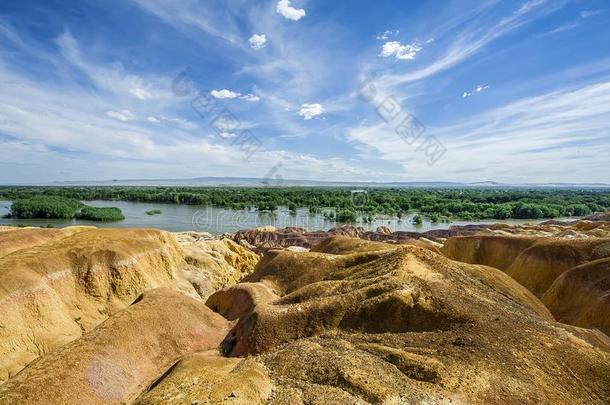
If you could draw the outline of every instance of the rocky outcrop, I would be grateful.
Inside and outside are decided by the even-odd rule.
[[[223,238],[231,239],[243,246],[258,253],[263,253],[271,249],[298,247],[309,249],[328,237],[337,236],[347,236],[388,243],[417,245],[434,250],[441,247],[448,238],[467,236],[514,236],[535,238],[550,237],[569,240],[586,239],[593,237],[603,237],[610,238],[610,221],[605,220],[610,213],[593,215],[583,220],[565,221],[548,221],[538,224],[528,224],[510,225],[505,223],[487,224],[453,225],[446,229],[436,229],[423,232],[391,231],[388,227],[382,226],[373,231],[368,231],[363,228],[350,225],[345,225],[325,231],[307,231],[303,228],[293,227],[282,228],[266,227],[240,231],[234,234],[224,234]]]
[[[187,264],[180,271],[182,277],[188,280],[191,285],[195,288],[200,297],[204,300],[215,291],[238,282],[246,275],[251,273],[259,259],[258,255],[229,239],[216,240],[211,238],[209,234],[202,234],[190,232],[174,234],[184,252],[184,259]]]
[[[257,252],[262,253],[270,249],[290,247],[294,246],[306,248],[310,248],[330,236],[337,235],[356,237],[362,236],[365,232],[364,228],[346,225],[342,227],[332,229],[328,231],[316,231],[310,232],[302,228],[294,227],[279,228],[271,227],[264,227],[248,230],[243,230],[239,231],[234,234],[228,234],[224,236],[229,238],[242,245],[251,248]]]
[[[29,229],[17,230],[0,233],[17,241],[4,246],[20,247],[0,259],[0,378],[0,383],[15,374],[36,358],[80,337],[114,314],[130,305],[143,291],[159,287],[166,287],[202,301],[215,290],[234,284],[253,269],[258,257],[231,241],[191,241],[182,247],[170,233],[152,229],[94,229],[34,232]]]
[[[259,253],[263,253],[271,249],[298,247],[309,249],[326,239],[333,236],[345,236],[361,238],[367,240],[394,243],[405,243],[419,245],[426,248],[435,249],[441,246],[439,242],[450,236],[454,236],[466,234],[470,235],[476,232],[471,230],[434,230],[421,233],[400,231],[392,232],[386,227],[380,227],[375,231],[367,231],[363,228],[349,225],[345,225],[325,231],[307,231],[302,228],[291,227],[283,228],[266,227],[240,231],[234,234],[225,234],[223,238],[229,238],[247,248]]]

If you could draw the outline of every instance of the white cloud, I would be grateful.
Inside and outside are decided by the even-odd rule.
[[[384,43],[381,50],[380,56],[385,57],[395,56],[396,59],[401,60],[413,60],[422,47],[415,43],[402,45],[399,41],[389,41]]]
[[[231,99],[236,98],[241,96],[241,94],[240,93],[231,91],[227,89],[224,89],[220,90],[213,90],[209,93],[214,97],[220,99]]]
[[[252,94],[247,94],[240,97],[241,99],[252,102],[256,102],[260,101],[260,97],[256,95]]]
[[[135,87],[131,89],[130,88],[130,93],[135,97],[141,100],[147,100],[153,98],[153,97],[150,92],[142,88]]]
[[[55,56],[43,53],[47,47],[33,47],[29,56],[52,61],[59,71],[72,73],[76,62],[81,64],[96,80],[96,91],[71,75],[51,76],[54,80],[43,80],[31,76],[19,65],[9,66],[11,59],[0,62],[0,132],[12,140],[8,141],[0,140],[0,150],[7,152],[0,161],[0,182],[73,180],[152,177],[159,178],[193,177],[203,175],[264,177],[272,163],[279,160],[294,162],[281,174],[287,178],[319,178],[323,175],[330,178],[345,179],[380,178],[380,174],[341,159],[322,159],[300,152],[262,148],[246,162],[242,149],[217,135],[216,139],[200,136],[211,128],[203,122],[191,123],[177,115],[175,96],[171,95],[171,78],[147,76],[140,82],[125,79],[132,74],[117,68],[118,63],[104,65],[102,56],[79,53],[75,59],[67,59],[63,54]],[[145,106],[128,91],[133,88],[145,88],[155,96],[155,103],[149,103]],[[257,89],[257,94],[242,95],[251,101],[259,97],[266,100],[269,96]],[[228,125],[221,129],[216,127],[225,138],[237,132]],[[254,125],[241,120],[239,131]],[[162,122],[153,126],[149,116]],[[284,128],[292,132],[290,119]],[[164,87],[171,101],[165,101]],[[0,52],[4,51],[5,44],[0,41]],[[78,49],[70,46],[65,51]],[[185,116],[194,116],[188,110]],[[88,51],[93,47],[82,47]],[[118,77],[126,80],[114,81]]]
[[[260,97],[256,95],[248,93],[249,94],[243,94],[226,89],[220,90],[213,90],[209,93],[214,97],[220,99],[235,99],[237,98],[251,102],[258,102],[260,99]]]
[[[107,116],[114,119],[125,122],[134,120],[136,118],[133,113],[132,114],[129,110],[125,110],[115,111],[111,110],[106,112],[106,116]]]
[[[222,138],[225,139],[230,139],[235,137],[236,135],[236,134],[228,132],[222,132],[218,135]]]
[[[312,104],[302,104],[298,114],[304,118],[304,120],[309,120],[315,117],[320,115],[324,112],[324,108],[319,104],[316,103]]]
[[[162,121],[157,118],[153,116],[149,116],[148,118],[147,116],[147,121],[153,123],[159,123]]]
[[[387,30],[377,35],[376,38],[378,40],[386,40],[393,36],[397,35],[399,32],[399,30]]]
[[[488,85],[477,85],[472,92],[463,92],[462,97],[462,98],[466,98],[472,96],[477,93],[479,93],[490,88],[490,86]]]
[[[298,9],[291,6],[291,0],[279,0],[277,4],[276,11],[280,14],[286,18],[295,21],[299,20],[303,17],[307,15],[304,9]]]
[[[255,34],[250,37],[249,42],[251,48],[257,50],[259,50],[265,47],[267,42],[267,39],[265,34]]]

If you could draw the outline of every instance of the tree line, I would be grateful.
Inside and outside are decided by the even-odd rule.
[[[415,212],[425,215],[433,221],[449,219],[537,219],[588,215],[593,212],[610,210],[610,190],[542,189],[470,189],[370,188],[355,190],[344,187],[150,187],[116,186],[40,187],[5,187],[0,187],[0,198],[8,200],[29,199],[36,197],[60,197],[77,201],[108,200],[157,203],[168,203],[211,206],[233,209],[255,209],[259,211],[275,211],[279,206],[288,207],[294,213],[297,208],[308,208],[311,213],[318,213],[328,208],[333,208],[334,219],[352,221],[357,217],[366,220],[380,214],[401,217],[408,212]]]

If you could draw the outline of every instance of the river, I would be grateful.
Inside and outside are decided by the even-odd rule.
[[[126,220],[115,222],[99,222],[83,220],[1,218],[9,212],[11,201],[0,201],[0,221],[0,225],[22,225],[62,227],[76,225],[93,225],[99,227],[144,227],[157,228],[175,232],[182,231],[193,231],[208,232],[214,235],[225,233],[232,233],[242,229],[249,229],[269,225],[277,227],[295,226],[311,230],[326,230],[343,224],[332,220],[326,220],[322,214],[310,214],[307,208],[297,210],[293,216],[286,207],[281,207],[274,213],[243,210],[234,210],[212,207],[172,204],[116,201],[83,201],[88,205],[96,207],[116,207],[122,210]],[[426,220],[420,225],[412,224],[411,219],[415,213],[411,213],[401,220],[396,218],[380,216],[371,223],[354,223],[372,231],[381,226],[386,226],[393,231],[416,231],[420,232],[433,229],[446,229],[451,225],[461,225],[477,223],[505,223],[514,224],[542,222],[537,220],[518,220],[452,221],[448,223],[432,223]],[[154,209],[162,210],[161,214],[149,215],[145,212]]]

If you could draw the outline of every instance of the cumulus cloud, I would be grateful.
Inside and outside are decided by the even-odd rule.
[[[249,39],[249,43],[251,48],[257,50],[259,50],[265,47],[267,42],[267,39],[265,34],[254,34]]]
[[[488,85],[477,85],[472,91],[468,92],[463,92],[462,97],[462,98],[466,98],[472,96],[477,93],[479,93],[485,90],[490,88],[490,86]]]
[[[162,121],[157,118],[153,116],[149,116],[148,118],[147,116],[147,121],[153,123],[155,123],[156,124],[161,122]]]
[[[125,110],[115,111],[111,110],[106,112],[106,116],[107,116],[114,119],[125,122],[134,120],[136,118],[133,113],[132,114],[129,110]]]
[[[315,117],[320,115],[324,112],[324,108],[319,104],[316,103],[312,104],[302,104],[298,114],[304,118],[304,120],[309,120]]]
[[[417,54],[422,48],[417,43],[407,44],[402,44],[398,41],[389,41],[384,43],[381,50],[380,56],[385,57],[389,57],[393,56],[399,60],[413,60]]]
[[[227,89],[223,89],[221,90],[213,90],[209,93],[214,97],[220,99],[231,99],[239,97],[242,94],[235,92],[231,91]]]
[[[226,89],[220,90],[213,90],[209,93],[214,97],[220,99],[234,99],[238,98],[244,100],[252,102],[256,102],[260,100],[260,97],[256,95],[248,93],[249,94],[243,94]]]
[[[299,20],[306,15],[305,9],[298,9],[291,6],[291,0],[279,0],[277,4],[276,11],[284,17],[291,20],[295,21]]]

